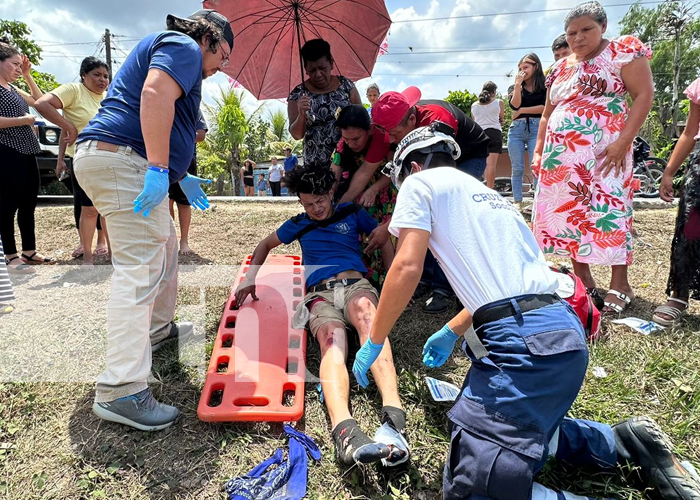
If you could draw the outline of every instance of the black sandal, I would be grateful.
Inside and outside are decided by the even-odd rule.
[[[34,264],[44,264],[51,265],[57,262],[51,258],[47,257],[37,260],[33,258],[37,255],[36,250],[32,255],[28,256],[22,252],[21,256],[22,260],[27,264],[31,263]]]
[[[6,261],[6,266],[9,273],[22,274],[30,274],[36,272],[32,267],[28,265],[23,263],[16,266],[9,265],[10,263],[21,258],[19,256],[15,256]]]
[[[605,297],[601,296],[597,288],[586,288],[586,292],[591,298],[596,308],[600,311],[605,307],[604,298]]]

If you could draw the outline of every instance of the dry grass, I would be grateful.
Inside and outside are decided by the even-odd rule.
[[[154,359],[154,392],[159,399],[177,406],[184,412],[180,422],[164,432],[148,434],[100,421],[89,412],[93,396],[92,373],[84,377],[85,383],[6,382],[0,385],[0,494],[12,499],[75,498],[225,498],[224,485],[229,478],[245,473],[284,443],[280,424],[206,424],[195,416],[202,384],[195,369],[178,362],[175,347],[162,350]],[[681,327],[659,336],[643,337],[622,326],[605,323],[605,338],[592,347],[590,367],[603,366],[608,372],[607,378],[588,377],[571,415],[613,423],[634,414],[651,414],[671,436],[682,457],[700,465],[700,322],[696,303]],[[392,336],[399,375],[399,388],[409,414],[409,432],[414,456],[410,468],[385,473],[374,468],[342,468],[334,461],[327,416],[312,386],[307,388],[305,417],[296,426],[313,437],[321,447],[324,458],[309,471],[309,498],[441,498],[442,467],[448,444],[445,413],[448,407],[431,401],[422,379],[428,372],[418,358],[425,338],[443,325],[456,308],[437,318],[412,309],[404,313]],[[29,356],[28,351],[2,344],[11,323],[25,317],[31,326],[22,335],[39,341],[32,363],[47,363],[46,350],[56,343],[75,344],[73,367],[79,371],[91,360],[79,354],[105,335],[105,323],[99,322],[107,294],[106,277],[72,297],[65,268],[55,267],[39,277],[17,283],[17,311],[0,319],[0,349],[13,350],[14,357]],[[199,256],[180,260],[182,264],[238,264],[258,241],[299,210],[297,205],[219,203],[216,212],[195,213],[190,243]],[[629,273],[638,298],[628,314],[649,319],[654,306],[663,301],[674,215],[672,210],[638,212],[636,226],[638,233],[635,262]],[[542,472],[538,480],[577,492],[640,500],[642,495],[623,485],[620,474],[570,470],[555,465]],[[77,242],[69,207],[41,207],[37,213],[40,250],[58,257],[63,265]],[[370,432],[378,423],[380,403],[376,389],[362,391],[352,387],[352,410],[362,425]],[[206,289],[205,332],[209,343],[214,339],[229,286],[213,286]],[[429,374],[460,384],[469,366],[465,357],[457,352],[444,367]],[[192,286],[180,289],[178,314],[199,300],[199,291]],[[312,342],[308,362],[311,372],[318,371],[319,354]],[[610,277],[604,269],[594,270],[603,289]],[[280,248],[280,253],[298,253],[299,248]],[[83,311],[82,316],[64,312],[68,307]]]

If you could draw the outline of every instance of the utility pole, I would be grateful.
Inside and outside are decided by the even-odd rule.
[[[104,38],[105,45],[106,61],[108,68],[110,83],[112,80],[112,70],[111,47],[111,35],[109,29],[105,29],[105,33]]]

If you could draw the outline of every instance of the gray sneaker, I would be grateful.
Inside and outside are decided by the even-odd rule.
[[[93,412],[102,419],[130,426],[143,431],[155,431],[164,429],[172,425],[180,414],[177,408],[156,401],[149,388],[135,394],[108,402],[93,404]]]
[[[194,325],[190,322],[183,322],[179,323],[171,322],[171,329],[169,335],[160,341],[152,345],[152,353],[156,352],[166,344],[178,339],[180,344],[185,344],[194,336]]]

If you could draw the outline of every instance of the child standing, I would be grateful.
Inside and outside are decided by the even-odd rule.
[[[259,174],[259,176],[257,184],[257,192],[258,196],[267,196],[267,182],[264,177],[264,174]]]

